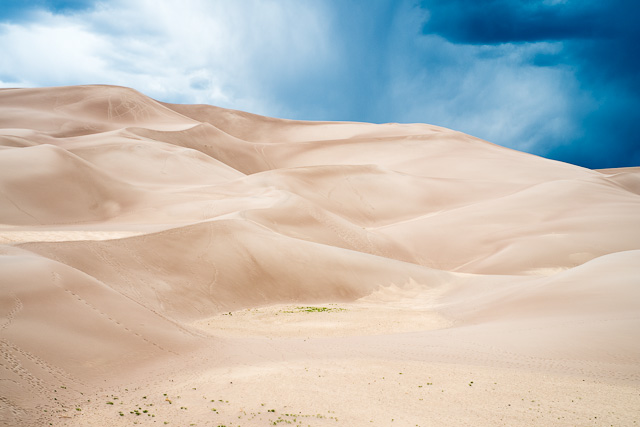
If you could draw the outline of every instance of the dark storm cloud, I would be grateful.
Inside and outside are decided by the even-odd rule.
[[[550,149],[544,154],[566,161],[589,167],[640,166],[640,141],[636,127],[640,119],[640,57],[637,53],[640,42],[640,2],[629,0],[593,1],[584,0],[552,1],[492,0],[480,2],[471,0],[435,1],[422,1],[422,6],[429,11],[429,17],[423,27],[423,33],[438,35],[456,44],[496,46],[506,44],[527,44],[539,42],[557,42],[563,46],[556,52],[539,54],[527,59],[532,65],[542,67],[563,67],[572,70],[583,93],[592,99],[595,108],[576,118],[581,132],[568,140],[548,142]],[[575,110],[581,110],[580,105],[574,105]]]
[[[637,87],[640,81],[636,77],[640,60],[640,55],[636,54],[640,40],[640,2],[632,0],[617,0],[599,1],[577,0],[562,2],[547,2],[539,0],[495,0],[483,1],[465,0],[439,1],[427,0],[422,4],[431,13],[422,30],[427,34],[437,34],[454,43],[493,45],[497,44],[548,41],[564,42],[564,50],[556,55],[535,58],[537,65],[554,65],[565,64],[582,66],[585,78],[593,79],[614,78],[630,78],[627,82]]]
[[[608,1],[591,2],[583,0],[556,4],[540,1],[496,0],[483,1],[467,0],[444,1],[424,1],[424,5],[432,14],[424,29],[425,33],[438,34],[456,43],[475,44],[491,44],[521,42],[550,41],[583,38],[602,37],[615,31],[611,21],[601,19],[602,14],[606,12]]]

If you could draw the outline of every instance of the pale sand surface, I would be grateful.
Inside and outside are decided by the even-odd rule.
[[[211,106],[163,104],[130,89],[106,85],[0,91],[0,426],[127,426],[131,425],[208,426],[535,426],[632,426],[640,424],[640,168],[590,170],[506,149],[461,133],[431,125],[304,122],[275,119]]]
[[[109,240],[138,235],[143,233],[127,231],[82,231],[78,230],[66,231],[4,231],[0,230],[0,244],[24,243],[31,242],[54,242],[67,241],[100,240]]]

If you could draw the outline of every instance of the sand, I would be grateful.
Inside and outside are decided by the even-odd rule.
[[[631,426],[640,423],[640,168],[590,170],[507,149],[456,131],[425,124],[380,124],[288,121],[205,105],[177,105],[158,102],[126,87],[80,86],[0,91],[0,426],[124,426],[135,425],[259,426],[287,424],[302,426]]]

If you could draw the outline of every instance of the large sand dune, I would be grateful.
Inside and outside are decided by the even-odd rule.
[[[276,119],[211,106],[162,104],[128,88],[105,86],[0,89],[0,426],[197,425],[256,426],[286,423],[307,426],[576,425],[631,426],[640,420],[640,168],[590,170],[510,150],[455,131],[430,125],[305,122]]]

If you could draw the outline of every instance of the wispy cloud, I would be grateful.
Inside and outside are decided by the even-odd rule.
[[[640,165],[640,139],[634,125],[640,120],[640,57],[634,54],[640,41],[640,27],[636,24],[640,13],[640,4],[632,0],[613,0],[605,2],[594,0],[491,0],[484,2],[465,0],[438,1],[424,0],[421,6],[430,13],[421,30],[428,37],[437,35],[457,47],[480,47],[499,55],[507,47],[515,50],[521,59],[521,64],[502,67],[516,79],[506,79],[505,88],[531,92],[518,105],[531,111],[531,116],[519,136],[511,135],[521,141],[530,140],[524,148],[539,154],[591,167],[612,167],[618,165]],[[558,48],[548,51],[531,52],[544,41]],[[507,133],[493,136],[493,140],[500,143]],[[512,105],[507,104],[504,110],[506,117]],[[511,122],[515,128],[522,122]]]
[[[277,2],[244,1],[240,2],[214,2],[199,0],[184,2],[169,2],[116,0],[111,2],[97,3],[93,7],[56,13],[46,9],[31,10],[27,21],[0,23],[0,44],[3,48],[4,59],[0,60],[0,78],[3,86],[31,86],[91,83],[104,83],[131,86],[151,96],[169,101],[210,103],[272,114],[288,110],[286,104],[273,97],[265,90],[271,83],[303,74],[321,62],[332,60],[332,52],[327,43],[325,12],[322,6],[312,6],[293,1]]]

